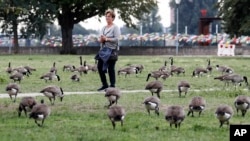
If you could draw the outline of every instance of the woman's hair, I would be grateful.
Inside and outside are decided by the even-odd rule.
[[[115,17],[115,14],[113,10],[109,9],[105,11],[105,15],[110,14],[114,20]]]

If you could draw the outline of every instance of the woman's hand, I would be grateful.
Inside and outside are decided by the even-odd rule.
[[[106,36],[102,35],[101,36],[99,40],[102,44],[103,43],[106,41]]]

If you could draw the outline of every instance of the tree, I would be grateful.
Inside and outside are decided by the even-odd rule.
[[[61,53],[63,54],[67,54],[74,53],[73,47],[72,36],[72,32],[74,25],[80,22],[97,15],[102,16],[108,8],[112,9],[116,9],[118,13],[120,16],[129,27],[131,26],[135,27],[134,23],[133,25],[132,17],[139,19],[141,18],[141,13],[148,13],[153,7],[157,5],[157,2],[154,0],[128,0],[124,1],[112,0],[53,0],[52,3],[57,5],[57,11],[56,16],[58,20],[59,25],[61,26],[62,38],[62,49]]]
[[[18,36],[18,26],[21,22],[24,26],[21,29],[22,36],[25,36],[27,39],[30,35],[42,38],[46,33],[46,28],[47,30],[46,24],[50,22],[54,19],[53,14],[55,9],[56,9],[54,4],[48,3],[51,0],[31,0],[27,1],[23,0],[2,0],[0,3],[0,19],[1,17],[3,22],[1,26],[3,32],[7,33],[11,38],[13,33],[13,42],[14,52],[16,55],[19,51]]]
[[[179,33],[185,33],[185,26],[189,27],[188,28],[188,33],[191,34],[198,34],[199,20],[200,16],[201,18],[200,10],[205,9],[207,10],[207,17],[216,17],[218,12],[217,8],[214,6],[216,5],[218,0],[182,0],[178,7],[179,9]],[[175,0],[171,0],[169,4],[172,9],[176,9],[177,7]],[[173,22],[175,23],[171,24],[171,33],[175,33],[176,31],[176,21]],[[175,19],[176,19],[176,10],[174,10]]]
[[[248,0],[221,0],[217,5],[219,9],[219,14],[221,17],[223,21],[223,27],[224,31],[230,35],[231,37],[235,36],[239,37],[237,36],[243,35],[250,34],[250,14],[249,16],[250,11],[249,6],[250,8],[250,1]]]
[[[19,19],[18,19],[22,14],[22,13],[26,12],[26,9],[22,8],[22,0],[18,1],[6,0],[2,0],[0,4],[0,16],[3,23],[1,26],[2,30],[1,32],[3,33],[3,32],[9,35],[10,38],[12,38],[11,34],[12,35],[13,33],[13,41],[14,53],[18,53],[19,52],[18,37],[18,29]]]
[[[162,32],[163,27],[161,23],[159,22],[161,19],[162,18],[158,15],[158,6],[155,6],[151,11],[150,13],[144,13],[142,14],[142,18],[139,22],[138,24],[140,25],[140,24],[142,25],[142,29],[143,33],[149,33],[158,32]]]

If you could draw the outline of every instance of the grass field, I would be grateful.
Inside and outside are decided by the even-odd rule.
[[[50,106],[52,112],[41,128],[36,125],[33,120],[25,117],[24,114],[19,118],[16,111],[21,97],[17,97],[17,102],[13,103],[9,98],[4,98],[0,99],[0,135],[2,141],[33,140],[51,140],[104,141],[147,141],[151,140],[188,141],[229,141],[229,128],[225,125],[219,129],[219,123],[214,114],[216,107],[221,104],[227,104],[233,107],[234,111],[234,115],[230,121],[231,124],[250,124],[250,112],[244,117],[237,115],[233,103],[236,96],[240,94],[250,95],[245,84],[235,90],[234,87],[224,87],[224,83],[214,80],[213,78],[222,74],[214,70],[211,75],[206,75],[200,78],[195,77],[191,77],[192,71],[197,67],[206,67],[207,63],[206,60],[210,57],[212,66],[218,65],[224,65],[232,67],[236,73],[250,77],[249,70],[250,66],[248,57],[214,57],[216,56],[203,57],[174,57],[174,65],[184,67],[186,71],[185,76],[182,75],[169,78],[165,81],[160,79],[164,84],[164,90],[168,90],[161,93],[160,117],[153,113],[149,116],[141,102],[147,97],[151,95],[150,92],[138,92],[124,93],[118,103],[124,107],[127,114],[122,128],[118,122],[114,131],[107,115],[107,108],[103,108],[108,102],[102,93],[80,95],[67,95],[62,102],[57,99],[53,107],[45,97],[39,96],[36,97],[37,101],[44,99],[46,104]],[[12,82],[5,71],[10,61],[13,68],[20,66],[29,65],[37,69],[30,77],[25,77],[20,84],[22,93],[37,93],[44,87],[51,84],[61,86],[65,92],[83,92],[94,91],[101,86],[98,74],[91,72],[86,75],[81,76],[80,83],[70,81],[71,72],[62,72],[63,65],[72,64],[79,67],[79,56],[73,55],[29,55],[25,56],[19,55],[13,55],[11,56],[0,56],[0,93],[6,95],[5,88],[9,82]],[[117,70],[122,67],[131,64],[143,64],[145,68],[142,73],[137,76],[131,75],[126,78],[122,75],[117,77],[117,86],[122,90],[144,90],[147,74],[151,71],[155,70],[164,65],[165,60],[169,61],[169,56],[120,56],[116,66]],[[170,105],[180,105],[184,107],[186,114],[188,111],[188,105],[192,97],[198,95],[204,97],[207,103],[206,109],[199,118],[195,112],[195,117],[186,117],[179,130],[175,128],[171,128],[164,118],[164,109]],[[38,77],[49,71],[54,61],[62,81],[55,81],[46,83]],[[191,84],[190,92],[185,97],[179,98],[177,90],[177,83],[181,80],[188,80]],[[88,64],[94,64],[93,55],[84,55],[82,60],[86,60]],[[150,81],[155,80],[150,77]],[[160,130],[155,130],[157,126]]]

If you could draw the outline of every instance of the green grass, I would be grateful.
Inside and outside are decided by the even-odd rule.
[[[166,140],[173,141],[209,141],[214,140],[225,141],[229,141],[229,128],[225,125],[219,129],[219,123],[214,114],[216,107],[221,104],[226,104],[231,105],[234,109],[235,113],[231,120],[231,124],[249,124],[250,118],[250,112],[244,118],[237,115],[233,103],[236,95],[241,94],[249,95],[249,91],[243,90],[247,87],[244,85],[236,90],[233,88],[223,88],[224,84],[212,78],[221,74],[214,69],[210,76],[206,76],[201,78],[191,78],[192,69],[199,66],[206,66],[206,59],[211,58],[211,65],[215,66],[216,64],[229,66],[233,68],[235,72],[249,77],[249,58],[243,57],[217,57],[213,56],[205,57],[194,57],[174,57],[174,65],[184,67],[186,71],[186,75],[175,76],[164,81],[160,79],[164,84],[164,90],[174,90],[169,92],[162,92],[161,97],[160,116],[158,117],[153,113],[149,116],[141,103],[147,96],[151,96],[149,92],[131,93],[124,93],[118,103],[124,107],[127,113],[123,128],[118,122],[114,131],[106,113],[107,109],[103,107],[107,104],[107,100],[102,93],[82,95],[66,95],[62,103],[57,99],[54,106],[50,105],[49,100],[41,96],[35,97],[39,101],[44,98],[46,103],[50,106],[52,112],[41,128],[36,125],[33,120],[25,117],[24,114],[19,118],[16,110],[21,97],[18,97],[16,103],[11,102],[9,98],[0,99],[0,135],[2,141],[31,140],[47,140],[54,141],[52,140],[103,141],[139,141],[143,140],[147,141],[154,140],[161,141]],[[67,55],[34,55],[24,56],[15,55],[11,56],[0,56],[0,93],[7,95],[5,91],[6,86],[10,81],[5,70],[10,61],[14,67],[29,65],[37,69],[29,78],[26,77],[20,84],[22,93],[38,92],[44,87],[48,85],[53,84],[61,86],[65,92],[82,92],[95,91],[101,84],[97,73],[91,73],[81,76],[81,83],[73,83],[69,78],[72,73],[62,71],[63,65],[72,64],[79,66],[79,56]],[[120,56],[119,60],[116,65],[117,69],[130,64],[143,64],[145,68],[142,73],[136,77],[132,75],[127,78],[123,76],[117,76],[117,86],[122,90],[143,90],[146,83],[146,77],[149,72],[157,69],[164,64],[164,60],[168,60],[169,56]],[[198,95],[203,96],[206,100],[207,104],[206,109],[199,118],[195,112],[195,117],[186,117],[180,129],[171,128],[164,118],[164,109],[169,105],[180,105],[184,107],[186,114],[188,110],[188,104],[192,97]],[[55,60],[59,73],[63,81],[58,82],[46,83],[38,78],[48,71]],[[179,80],[189,80],[192,86],[191,90],[201,90],[199,91],[190,91],[186,97],[179,98],[176,86]],[[94,64],[93,55],[82,56],[90,64]],[[214,91],[205,91],[210,88],[214,88],[219,89]],[[159,130],[155,129],[159,126]]]

